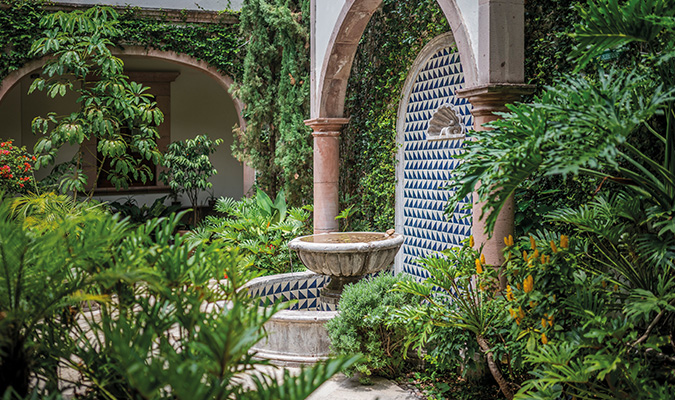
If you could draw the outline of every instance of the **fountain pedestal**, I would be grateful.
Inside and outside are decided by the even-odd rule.
[[[323,287],[320,291],[320,301],[327,304],[331,304],[336,306],[339,302],[341,295],[345,285],[355,283],[359,281],[363,276],[352,276],[348,277],[336,276],[331,276],[329,283]]]

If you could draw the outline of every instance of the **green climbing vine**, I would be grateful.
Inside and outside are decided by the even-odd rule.
[[[215,23],[176,23],[169,20],[168,15],[147,17],[137,8],[127,8],[120,13],[120,27],[123,33],[124,42],[120,45],[128,44],[141,45],[146,47],[164,51],[172,51],[191,56],[197,59],[205,61],[225,75],[232,76],[236,81],[241,75],[241,61],[239,57],[239,52],[244,42],[240,39],[238,25],[228,21],[227,17],[233,15],[229,13],[222,13],[220,20]]]
[[[31,58],[29,54],[32,44],[36,37],[40,35],[42,31],[39,27],[39,23],[40,19],[45,13],[42,7],[42,2],[30,1],[14,1],[0,0],[0,35],[0,46],[2,46],[0,60],[0,79],[2,79],[12,72],[24,66]]]
[[[525,64],[526,80],[533,84],[537,85],[537,93],[541,92],[544,86],[551,84],[560,76],[566,72],[575,69],[571,62],[568,58],[573,49],[575,42],[571,35],[575,24],[579,23],[579,17],[574,7],[584,2],[580,0],[537,0],[525,2],[525,43],[526,53]]]
[[[341,135],[341,175],[340,179],[343,207],[358,203],[361,213],[361,220],[371,222],[374,229],[385,230],[394,226],[396,127],[397,112],[403,86],[409,70],[420,51],[428,41],[450,29],[446,19],[435,0],[384,0],[382,7],[374,14],[366,29],[357,50],[348,86],[345,111],[352,119]]]
[[[239,29],[234,12],[223,12],[216,21],[208,23],[192,23],[187,18],[187,14],[183,14],[183,20],[176,22],[168,14],[147,16],[138,8],[129,7],[119,10],[121,34],[115,44],[119,46],[138,45],[165,51],[173,51],[191,56],[204,61],[218,69],[221,73],[231,76],[236,80],[241,74],[239,53],[243,44],[239,34]],[[39,0],[0,0],[0,42],[4,48],[0,60],[0,79],[23,66],[32,59],[29,53],[32,42],[41,35],[42,30],[39,26],[40,18],[50,12],[45,6],[50,2]]]
[[[233,152],[235,156],[257,170],[257,186],[273,197],[283,189],[287,200],[293,206],[312,203],[312,141],[311,130],[302,122],[309,117],[309,69],[310,65],[309,40],[309,0],[246,0],[243,5],[240,16],[241,35],[247,40],[242,79],[233,92],[246,106],[244,113],[247,127],[237,131]]]

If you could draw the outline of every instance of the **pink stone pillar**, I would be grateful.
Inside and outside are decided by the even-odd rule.
[[[458,90],[456,95],[468,99],[472,106],[472,114],[474,118],[474,130],[479,131],[488,130],[483,125],[499,118],[494,112],[507,112],[505,105],[520,100],[521,96],[532,92],[534,86],[530,85],[506,83],[474,87]],[[505,260],[502,251],[505,246],[503,239],[514,233],[514,201],[512,195],[507,201],[498,216],[491,237],[485,233],[485,222],[481,217],[483,203],[478,203],[474,193],[472,232],[476,249],[482,246],[487,265],[501,266]]]
[[[340,128],[350,120],[343,118],[318,118],[305,121],[305,124],[313,129],[314,145],[313,159],[314,173],[314,233],[324,233],[338,231],[339,227],[335,218],[339,212],[339,192],[338,188],[339,174],[339,142]]]

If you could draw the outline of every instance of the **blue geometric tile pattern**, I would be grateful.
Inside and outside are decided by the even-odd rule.
[[[288,309],[293,310],[318,311],[334,311],[334,307],[329,304],[325,304],[319,301],[319,290],[330,281],[330,277],[322,275],[313,274],[307,278],[290,281],[255,286],[248,289],[250,297],[259,298],[259,305],[263,306],[267,303],[272,303],[278,300],[285,302],[292,300],[298,300]]]
[[[449,247],[457,246],[471,234],[471,218],[462,218],[471,211],[462,211],[455,214],[451,221],[446,220],[444,210],[451,192],[444,188],[450,178],[451,171],[460,163],[454,157],[461,149],[464,140],[427,140],[428,124],[434,113],[440,106],[451,105],[458,115],[460,122],[469,130],[473,124],[471,106],[466,99],[456,98],[455,91],[463,86],[464,78],[459,55],[454,49],[448,47],[438,51],[426,62],[416,79],[409,97],[405,116],[403,154],[404,185],[403,192],[403,226],[405,241],[402,247],[403,263],[403,271],[419,278],[428,278],[428,272],[416,264],[416,259]]]

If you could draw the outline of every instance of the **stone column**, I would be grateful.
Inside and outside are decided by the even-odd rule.
[[[314,144],[313,159],[314,173],[314,233],[324,233],[338,231],[338,223],[335,219],[339,212],[339,193],[338,189],[339,173],[339,137],[341,127],[349,122],[349,118],[315,118],[317,119],[306,120],[305,124],[313,129]]]
[[[483,125],[499,118],[494,112],[507,112],[505,105],[520,100],[521,96],[531,93],[535,86],[530,85],[506,83],[502,84],[485,85],[457,90],[457,96],[467,98],[472,105],[472,114],[474,118],[474,130],[479,131],[488,130]],[[485,232],[485,222],[480,219],[483,203],[478,203],[474,193],[472,231],[475,242],[475,247],[479,248],[482,244],[487,265],[500,266],[505,261],[502,251],[505,245],[503,239],[514,233],[514,201],[511,195],[498,215],[491,238]]]

